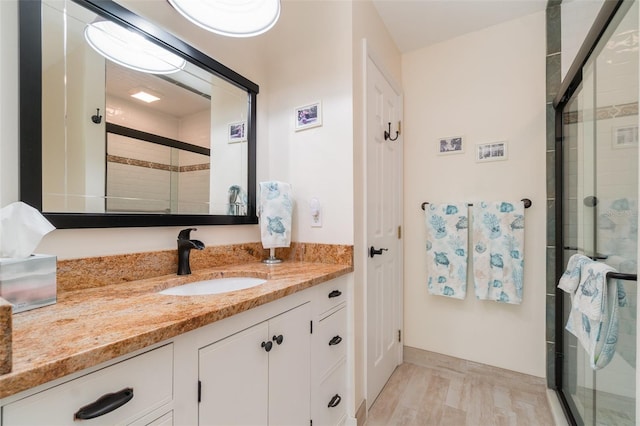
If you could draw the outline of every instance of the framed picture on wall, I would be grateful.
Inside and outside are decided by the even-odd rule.
[[[311,104],[298,107],[295,110],[295,131],[298,131],[320,126],[322,125],[322,109],[320,101]]]
[[[505,160],[507,159],[508,150],[506,141],[497,142],[482,144],[476,144],[476,162],[483,162]]]
[[[246,128],[246,121],[241,121],[239,122],[229,123],[228,128],[228,143],[234,143],[243,142],[247,141]]]
[[[442,155],[459,154],[464,152],[464,145],[462,136],[456,136],[452,137],[447,137],[439,138],[438,143],[438,155]]]
[[[638,146],[638,126],[626,126],[622,127],[617,127],[613,128],[612,143],[612,147],[615,149],[622,148],[626,148]]]

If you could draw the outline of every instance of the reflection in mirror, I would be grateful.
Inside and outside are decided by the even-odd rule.
[[[215,214],[246,211],[246,208],[230,209],[228,191],[231,186],[247,187],[247,146],[243,143],[229,144],[228,124],[247,120],[247,92],[190,63],[172,74],[154,74],[133,70],[106,59],[85,42],[84,34],[86,27],[97,19],[97,15],[74,3],[61,3],[67,7],[62,10],[56,8],[60,3],[46,1],[44,10],[43,54],[48,60],[43,72],[43,99],[49,99],[57,107],[44,109],[43,132],[43,212]],[[180,143],[209,150],[205,158],[192,149],[177,149],[150,141],[140,142],[135,139],[106,133],[105,129],[110,123]],[[104,120],[96,124],[87,111],[104,111]],[[66,32],[66,37],[52,38],[48,34]]]
[[[139,71],[105,58],[85,40],[84,32],[88,25],[106,19],[96,13],[97,9],[80,0],[42,0],[42,15],[42,145],[41,210],[54,218],[68,214],[88,214],[109,217],[138,215],[171,217],[175,215],[238,216],[251,216],[242,222],[208,220],[201,217],[188,223],[255,223],[255,204],[251,200],[256,185],[249,180],[255,175],[255,131],[251,129],[256,108],[252,103],[258,87],[248,89],[234,79],[235,74],[221,76],[194,63],[203,63],[202,58],[180,64],[178,72],[152,73]],[[103,221],[98,226],[115,226]],[[134,226],[135,219],[126,224],[121,226]],[[179,219],[165,224],[181,224]]]

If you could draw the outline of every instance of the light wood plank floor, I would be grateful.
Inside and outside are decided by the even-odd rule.
[[[543,379],[411,348],[405,348],[405,362],[397,368],[371,408],[365,426],[397,425],[478,426],[526,425],[545,426],[554,424],[547,400],[545,383]]]

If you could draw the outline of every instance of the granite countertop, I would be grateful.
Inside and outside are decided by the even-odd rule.
[[[11,372],[0,376],[0,399],[64,376],[132,352],[192,330],[351,272],[353,268],[349,265],[297,262],[287,262],[273,266],[257,263],[217,267],[198,271],[188,276],[167,275],[154,278],[59,293],[56,304],[13,315],[13,368]],[[251,288],[217,295],[195,296],[169,296],[156,294],[161,290],[186,283],[214,278],[233,276],[249,276],[267,279],[267,283]]]

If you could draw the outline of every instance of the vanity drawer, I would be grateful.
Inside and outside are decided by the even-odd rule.
[[[315,303],[314,314],[320,316],[330,310],[345,302],[347,298],[347,292],[346,277],[340,277],[321,285],[318,289],[317,303]]]
[[[322,381],[316,394],[317,399],[314,404],[315,408],[313,418],[313,424],[322,426],[343,424],[346,418],[346,361],[343,361]]]
[[[173,343],[150,351],[38,393],[4,406],[2,410],[2,425],[67,425],[76,423],[76,415],[82,407],[88,406],[107,394],[117,394],[117,399],[124,400],[128,388],[132,389],[133,397],[127,402],[112,411],[92,419],[82,420],[82,424],[91,425],[104,425],[127,424],[172,401],[173,395]]]
[[[313,355],[318,357],[314,363],[317,367],[318,377],[324,377],[330,369],[338,363],[346,354],[346,348],[347,344],[346,337],[346,307],[343,307],[332,313],[318,322],[316,340],[316,347]]]

